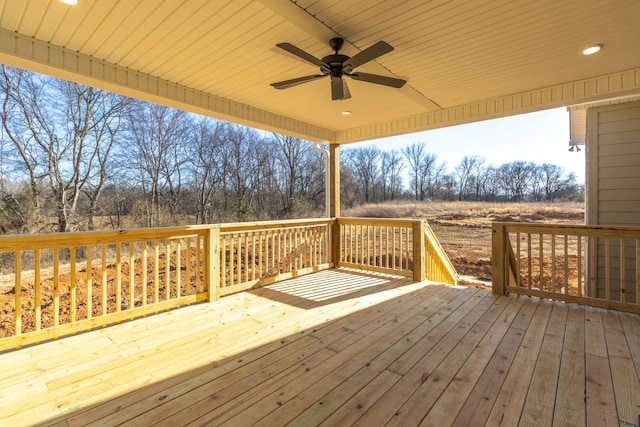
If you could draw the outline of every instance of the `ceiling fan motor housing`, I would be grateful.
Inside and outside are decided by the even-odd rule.
[[[343,64],[346,61],[351,57],[337,53],[342,49],[344,42],[343,38],[334,38],[329,41],[330,46],[336,53],[322,57],[322,61],[330,66],[329,73],[332,77],[341,77],[344,75]],[[327,71],[321,67],[320,70],[323,72]]]

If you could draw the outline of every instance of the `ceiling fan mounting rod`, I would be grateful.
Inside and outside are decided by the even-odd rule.
[[[331,48],[335,51],[336,55],[341,50],[344,44],[344,39],[337,37],[339,38],[332,38],[329,43]]]

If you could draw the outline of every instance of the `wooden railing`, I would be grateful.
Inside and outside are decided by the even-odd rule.
[[[4,305],[0,314],[0,351],[66,335],[202,301],[213,301],[224,295],[336,266],[351,267],[449,283],[457,283],[457,274],[427,224],[421,220],[394,220],[342,218],[224,224],[120,231],[0,236],[0,295]]]
[[[0,236],[0,267],[5,282],[0,284],[0,291],[4,297],[12,294],[12,303],[4,303],[0,332],[4,337],[0,349],[15,347],[109,324],[159,311],[214,298],[217,282],[219,227],[192,226],[109,232],[63,233],[35,235]]]
[[[330,256],[330,229],[335,221],[327,219],[317,220],[298,220],[246,223],[222,224],[220,246],[223,251],[221,265],[220,294],[224,295],[275,282],[296,276],[332,267]]]
[[[493,223],[492,259],[493,267],[492,277],[493,291],[498,294],[514,293],[570,302],[611,309],[640,313],[640,227],[580,226],[542,224]]]
[[[378,219],[356,218],[339,218],[338,223],[340,239],[338,254],[338,266],[350,267],[373,271],[413,277],[415,281],[429,280],[452,284],[457,284],[458,277],[455,269],[429,226],[424,220],[414,219]]]

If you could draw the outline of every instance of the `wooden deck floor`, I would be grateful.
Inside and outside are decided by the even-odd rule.
[[[227,297],[216,303],[193,306],[0,355],[0,425],[216,425],[313,426],[446,425],[638,426],[640,410],[640,319],[634,315],[520,297],[497,297],[485,290],[448,286],[347,270],[328,270],[253,291]]]

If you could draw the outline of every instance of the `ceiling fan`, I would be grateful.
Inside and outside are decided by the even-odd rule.
[[[335,53],[319,59],[295,46],[289,43],[278,43],[277,47],[294,55],[309,63],[320,67],[321,74],[316,74],[278,82],[270,84],[277,89],[284,89],[308,82],[327,76],[331,76],[331,88],[332,100],[342,100],[351,98],[347,84],[342,76],[347,76],[353,79],[396,88],[402,87],[406,82],[405,80],[373,74],[354,72],[355,68],[394,50],[392,46],[383,41],[378,42],[352,57],[338,54],[345,41],[341,38],[332,38],[329,43]]]

